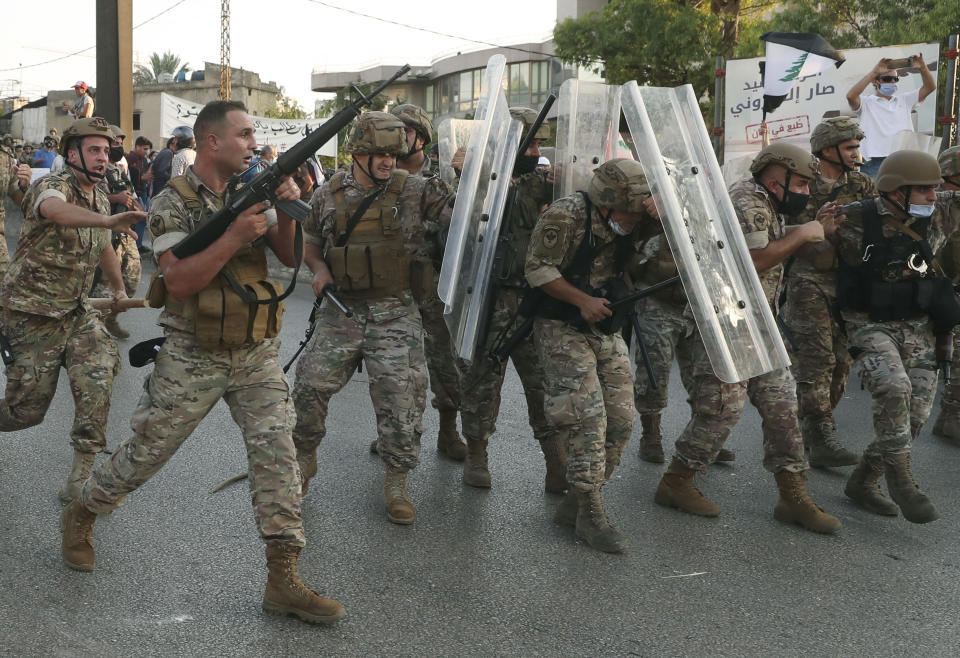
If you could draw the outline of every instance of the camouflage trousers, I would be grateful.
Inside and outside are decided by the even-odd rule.
[[[3,309],[0,315],[3,332],[10,342],[15,362],[6,368],[7,382],[5,399],[0,404],[0,431],[14,431],[34,426],[42,422],[56,391],[61,367],[67,371],[75,406],[71,440],[74,449],[81,452],[94,453],[103,451],[113,383],[120,366],[117,344],[107,333],[97,314],[87,307],[81,306],[60,319]]]
[[[787,341],[793,363],[793,372],[797,382],[798,412],[802,432],[808,444],[835,434],[833,411],[842,398],[850,371],[852,360],[849,354],[847,337],[832,313],[836,298],[825,293],[816,283],[803,279],[791,278],[787,288],[787,302],[783,310],[785,321],[792,332],[795,345]]]
[[[5,220],[0,212],[0,282],[3,278],[9,265],[9,254],[5,236]],[[0,206],[4,204],[4,199],[0,198]]]
[[[937,377],[932,329],[928,318],[888,322],[871,322],[861,313],[846,315],[850,344],[860,352],[856,363],[861,382],[872,394],[875,438],[865,451],[868,456],[909,452],[912,438],[916,437],[930,413],[936,390]]]
[[[738,383],[724,383],[715,376],[698,330],[682,338],[678,346],[678,357],[683,384],[688,393],[692,417],[676,442],[676,457],[689,468],[703,470],[713,461],[740,417],[747,397],[758,410],[762,419],[762,431],[764,454],[763,466],[770,472],[784,471],[801,472],[809,468],[805,458],[803,442],[797,419],[796,382],[788,369],[781,369]]]
[[[435,296],[431,299],[422,301],[419,306],[424,332],[424,349],[429,377],[430,387],[433,393],[432,406],[438,410],[459,410],[461,403],[459,384],[459,376],[455,360],[452,354],[451,339],[446,323],[443,318],[444,303]]]
[[[954,352],[951,364],[951,371],[952,377],[949,383],[945,384],[941,400],[941,410],[955,413],[960,413],[960,329],[955,328],[954,341]]]
[[[362,360],[367,372],[370,394],[377,420],[379,454],[386,464],[396,469],[407,471],[416,467],[419,459],[422,418],[426,402],[427,374],[422,344],[423,334],[419,313],[415,303],[408,304],[403,315],[375,320],[370,319],[362,302],[352,305],[355,315],[348,319],[335,307],[324,305],[318,315],[314,335],[297,364],[293,395],[298,419],[293,435],[298,452],[316,450],[326,433],[326,420],[330,398],[346,385]]]
[[[495,431],[501,403],[501,391],[507,367],[506,361],[497,367],[487,355],[493,342],[509,325],[521,300],[522,290],[502,287],[496,301],[486,343],[475,357],[473,364],[468,368],[462,361],[457,364],[461,370],[461,390],[464,394],[461,405],[461,418],[463,433],[468,440],[487,440]],[[535,438],[540,442],[555,440],[556,432],[544,413],[544,377],[532,335],[516,345],[510,356],[521,381],[527,404],[528,419]]]
[[[639,301],[636,308],[644,342],[657,387],[653,388],[650,383],[640,349],[636,350],[636,373],[634,402],[637,412],[642,415],[659,413],[668,406],[668,394],[670,374],[680,339],[694,330],[693,319],[683,317],[684,306],[650,297]]]
[[[278,361],[278,338],[235,349],[207,349],[197,346],[192,335],[168,329],[166,341],[157,357],[154,369],[145,381],[143,393],[131,419],[132,437],[116,449],[109,459],[93,472],[83,487],[81,500],[92,512],[105,513],[118,507],[127,495],[144,484],[165,465],[219,400],[224,399],[242,433],[247,452],[249,481],[256,522],[262,539],[304,546],[305,542],[300,510],[300,475],[291,433],[295,418],[287,380]]]
[[[122,276],[126,293],[130,298],[135,296],[140,284],[142,269],[141,259],[136,241],[123,233],[116,251],[120,259]],[[91,297],[110,297],[109,282],[106,276],[99,269],[96,276],[96,281],[90,294]]]
[[[597,490],[605,484],[606,472],[611,472],[619,464],[621,455],[630,437],[634,423],[633,392],[633,378],[627,349],[621,334],[599,335],[578,331],[563,321],[537,318],[534,325],[535,343],[544,367],[544,379],[546,387],[545,411],[547,419],[556,429],[567,451],[567,481],[579,490]]]

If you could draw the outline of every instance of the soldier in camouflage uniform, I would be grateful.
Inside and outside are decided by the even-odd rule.
[[[9,260],[8,250],[5,237],[5,209],[4,196],[19,205],[23,198],[23,194],[29,184],[31,173],[30,167],[18,163],[16,158],[7,148],[0,148],[0,279],[1,281],[6,271]]]
[[[242,102],[217,101],[207,104],[198,114],[194,128],[201,144],[196,163],[182,176],[174,177],[152,203],[149,224],[159,271],[151,286],[151,304],[165,307],[159,318],[166,338],[130,423],[134,433],[84,484],[81,495],[64,511],[62,554],[68,567],[90,572],[96,563],[91,536],[97,515],[111,511],[161,469],[219,400],[224,399],[243,434],[249,465],[249,481],[257,526],[266,545],[268,576],[262,607],[267,613],[293,614],[310,623],[329,623],[344,616],[343,606],[308,589],[297,574],[297,561],[305,543],[300,506],[300,479],[291,432],[295,415],[288,385],[277,358],[283,308],[281,301],[260,305],[249,300],[270,301],[283,287],[269,279],[265,251],[268,246],[287,267],[293,264],[296,223],[279,211],[277,222],[269,226],[263,202],[244,210],[221,236],[192,255],[178,258],[172,249],[222,206],[230,177],[247,168],[255,147],[254,126]],[[277,199],[298,200],[299,189],[288,176],[276,190]],[[243,298],[238,289],[257,296]]]
[[[319,297],[328,284],[335,283],[342,301],[353,311],[353,317],[345,317],[335,306],[323,305],[316,319],[316,331],[297,365],[294,398],[298,417],[294,435],[305,488],[317,470],[316,451],[325,434],[329,399],[344,386],[361,363],[366,366],[378,430],[378,450],[386,470],[384,489],[388,521],[404,525],[414,522],[415,510],[406,489],[407,473],[418,464],[427,382],[421,321],[416,301],[427,286],[432,285],[431,232],[449,224],[452,193],[440,192],[424,178],[395,167],[396,158],[408,152],[404,124],[390,113],[366,112],[357,120],[346,147],[354,155],[351,171],[337,173],[315,192],[304,228],[307,238],[305,261],[314,273],[313,288]]]
[[[109,242],[110,231],[124,231],[145,215],[133,212],[110,216],[109,205],[97,183],[105,173],[110,139],[109,126],[102,118],[78,120],[65,132],[62,151],[70,166],[61,173],[44,176],[30,187],[24,200],[25,219],[17,249],[0,289],[0,322],[13,350],[14,363],[8,366],[6,397],[0,405],[0,431],[14,431],[41,423],[56,391],[61,366],[67,371],[75,401],[75,417],[71,435],[74,455],[72,471],[59,495],[65,503],[76,497],[97,453],[103,451],[113,380],[119,368],[117,347],[86,300],[97,265],[104,269],[115,299],[125,298],[118,259]]]
[[[932,430],[934,434],[943,437],[956,444],[960,444],[960,333],[955,332],[952,372],[956,373],[949,383],[945,383],[944,390],[941,398],[940,411]],[[960,190],[960,145],[944,150],[937,158],[944,181],[941,190],[952,193]],[[960,282],[960,234],[954,234],[936,256],[947,274],[956,282]]]
[[[460,405],[459,379],[455,361],[451,357],[452,351],[449,331],[443,318],[444,304],[438,297],[439,272],[443,249],[439,239],[441,233],[437,231],[432,233],[437,238],[430,244],[432,267],[432,281],[423,291],[423,296],[418,302],[424,330],[424,349],[433,397],[432,405],[438,411],[440,424],[437,446],[439,452],[456,461],[463,461],[467,453],[466,445],[457,433],[457,415]],[[441,194],[450,194],[439,175],[431,171],[431,159],[425,155],[424,149],[432,139],[432,125],[424,110],[415,105],[403,104],[391,108],[390,112],[405,124],[408,151],[406,155],[397,159],[397,167],[427,179],[429,185],[439,189]],[[370,450],[375,450],[376,444],[374,440]]]
[[[933,256],[960,226],[960,208],[952,198],[938,199],[936,188],[942,181],[940,167],[934,157],[918,151],[898,151],[885,158],[876,177],[879,196],[844,208],[846,217],[837,231],[837,250],[844,266],[838,277],[838,298],[861,380],[872,395],[875,437],[845,486],[846,495],[866,509],[877,514],[895,516],[898,508],[909,522],[926,523],[939,518],[936,508],[914,481],[910,457],[911,444],[930,413],[935,393],[940,350],[951,345],[953,327],[960,319],[960,309],[950,279],[943,275]],[[892,501],[883,494],[878,482],[884,475]]]
[[[613,159],[596,168],[587,190],[556,201],[541,215],[532,234],[524,272],[531,286],[545,294],[535,313],[534,340],[544,371],[546,417],[564,442],[567,461],[567,480],[571,488],[553,519],[560,525],[575,525],[576,535],[601,552],[623,552],[628,542],[606,516],[601,491],[618,464],[633,428],[633,381],[627,348],[618,327],[601,323],[613,314],[604,290],[627,292],[624,277],[642,242],[660,227],[641,164],[629,159]]]
[[[701,516],[718,516],[720,507],[704,497],[692,483],[695,473],[709,463],[739,419],[747,396],[758,410],[763,420],[764,467],[774,473],[780,495],[773,514],[777,520],[799,524],[814,532],[833,533],[840,529],[841,523],[813,503],[805,489],[804,472],[808,469],[797,417],[796,383],[788,369],[784,368],[742,382],[730,384],[720,381],[713,372],[701,339],[697,333],[682,342],[680,353],[681,370],[690,373],[685,385],[691,397],[692,418],[677,441],[674,459],[657,488],[655,502]],[[818,174],[817,163],[811,154],[796,146],[774,144],[763,149],[750,165],[753,177],[734,182],[729,191],[768,302],[775,313],[783,271],[783,261],[805,245],[823,241],[826,233],[835,230],[836,204],[825,204],[815,220],[788,231],[785,217],[797,214],[806,208],[810,181]]]
[[[463,399],[461,414],[468,452],[464,470],[464,483],[472,487],[489,488],[491,483],[487,454],[488,439],[495,431],[500,408],[502,387],[507,365],[505,360],[499,366],[487,357],[497,338],[509,330],[526,287],[523,272],[524,262],[531,234],[542,206],[552,200],[552,184],[545,173],[536,170],[542,140],[549,138],[549,127],[541,125],[524,155],[517,158],[512,177],[512,194],[508,199],[501,225],[501,234],[508,237],[509,248],[487,332],[486,344],[477,349],[480,355],[469,368],[461,362],[461,388],[471,393]],[[543,370],[532,338],[528,337],[519,343],[509,355],[520,378],[526,399],[529,423],[544,455],[546,464],[545,491],[560,494],[567,489],[563,446],[557,431],[545,416]],[[510,115],[523,123],[522,142],[535,123],[537,112],[529,108],[513,107]]]
[[[851,363],[845,332],[837,320],[835,284],[837,265],[835,249],[831,241],[825,240],[799,250],[788,267],[786,298],[783,316],[792,333],[792,341],[788,341],[793,362],[793,372],[796,379],[800,426],[811,466],[823,467],[855,465],[859,459],[856,454],[843,448],[837,441],[833,410],[842,398]],[[833,201],[844,204],[875,196],[876,189],[872,179],[856,170],[860,162],[859,144],[864,135],[856,121],[849,117],[828,118],[816,126],[811,136],[811,151],[819,159],[820,173],[810,184],[810,201],[800,214],[788,218],[788,225],[800,225],[814,220],[822,204]]]

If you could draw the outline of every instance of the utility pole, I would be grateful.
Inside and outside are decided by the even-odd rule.
[[[133,110],[132,61],[132,0],[96,0],[96,66],[97,76],[95,114],[104,118],[109,122],[120,126],[128,135],[132,135]]]
[[[230,40],[230,15],[229,0],[221,0],[221,47],[220,80],[219,94],[221,100],[230,100],[231,94]]]

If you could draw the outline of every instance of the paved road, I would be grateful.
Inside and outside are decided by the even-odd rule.
[[[307,584],[343,602],[349,615],[334,628],[314,627],[260,612],[265,566],[244,483],[211,496],[209,488],[246,467],[242,442],[225,406],[220,403],[163,471],[95,527],[98,570],[87,575],[71,571],[60,562],[57,491],[69,468],[72,401],[64,379],[43,425],[0,437],[0,656],[490,655],[599,656],[775,655],[780,656],[953,656],[959,652],[960,508],[955,494],[960,451],[923,431],[915,450],[916,472],[944,518],[925,527],[871,515],[843,501],[844,470],[813,472],[808,486],[815,500],[845,522],[841,535],[823,538],[773,520],[774,479],[761,468],[759,417],[751,407],[727,443],[738,453],[734,465],[714,467],[700,485],[724,510],[718,519],[699,519],[656,506],[651,499],[662,468],[636,459],[637,434],[606,495],[609,511],[632,543],[621,556],[599,554],[550,522],[559,498],[542,493],[543,460],[527,425],[518,378],[510,372],[498,432],[491,443],[492,490],[463,487],[458,464],[439,458],[435,450],[437,413],[428,408],[422,463],[409,480],[418,520],[409,528],[386,523],[382,500],[382,465],[366,451],[376,427],[363,373],[357,375],[333,401],[317,477],[303,505],[309,544],[300,563]],[[146,371],[124,367],[116,382],[108,434],[111,447],[124,440]],[[844,443],[860,450],[870,439],[870,403],[854,376],[838,417]],[[292,354],[303,331],[310,300],[305,286],[289,301],[282,355]],[[675,437],[687,419],[683,393],[675,376],[663,432]],[[134,335],[120,349],[158,334],[153,311],[140,311],[123,318]],[[7,231],[16,234],[16,217],[10,218]]]

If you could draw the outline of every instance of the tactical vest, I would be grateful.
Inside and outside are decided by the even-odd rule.
[[[282,294],[284,287],[269,278],[267,260],[263,249],[246,244],[236,252],[207,286],[186,300],[179,301],[154,290],[155,284],[163,278],[155,276],[148,296],[152,307],[166,306],[167,312],[192,320],[197,343],[202,347],[213,349],[236,348],[277,336],[281,328],[285,306],[282,301],[269,304],[253,304],[245,302],[234,290],[238,286],[262,300]],[[206,207],[183,175],[169,179],[168,184],[184,201],[198,225],[206,218]]]
[[[332,237],[333,245],[327,252],[325,259],[340,295],[359,299],[376,299],[400,295],[403,291],[412,289],[418,299],[425,281],[434,278],[431,264],[412,260],[407,253],[399,213],[398,201],[409,174],[405,170],[396,169],[380,195],[368,207],[347,237],[348,225],[363,200],[347,201],[343,188],[345,172],[339,172],[330,179],[330,192],[335,202],[335,229]]]
[[[914,236],[898,228],[895,236],[887,237],[883,234],[884,217],[879,213],[876,199],[868,199],[860,202],[862,208],[863,234],[861,245],[861,262],[856,264],[842,263],[837,276],[837,296],[840,309],[866,312],[872,321],[885,322],[930,316],[935,334],[948,333],[960,320],[960,309],[950,279],[934,274],[936,263],[926,237],[931,218],[919,219],[908,228]]]

